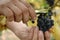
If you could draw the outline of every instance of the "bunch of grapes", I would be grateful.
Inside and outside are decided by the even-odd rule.
[[[48,6],[53,6],[54,4],[54,0],[46,0],[46,2],[50,5]]]
[[[48,13],[40,13],[39,17],[38,15],[37,25],[39,28],[39,30],[42,30],[44,32],[50,29],[54,24],[54,22],[51,18],[52,14],[51,10],[49,10]]]

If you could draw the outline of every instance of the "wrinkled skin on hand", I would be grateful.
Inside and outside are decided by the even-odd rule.
[[[22,40],[44,40],[44,36],[42,31],[39,31],[38,27],[26,27],[28,26],[21,22],[17,23],[18,22],[7,22],[7,27],[14,32],[16,36],[20,38]],[[50,40],[50,34],[47,30],[45,33],[46,40]]]
[[[0,5],[0,13],[1,11],[0,15],[1,14],[7,17],[7,21],[14,21],[18,22],[22,20],[25,24],[30,18],[33,20],[36,18],[35,10],[33,9],[31,5],[24,0],[7,0],[9,1],[5,0],[4,1],[0,1],[1,2]]]

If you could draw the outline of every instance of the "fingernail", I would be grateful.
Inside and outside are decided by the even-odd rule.
[[[43,33],[44,32],[40,30],[39,32]]]
[[[38,30],[38,27],[36,27],[36,30]]]

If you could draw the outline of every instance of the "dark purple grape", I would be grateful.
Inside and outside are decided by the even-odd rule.
[[[54,4],[54,0],[46,0],[46,2],[50,5],[48,6],[53,6]]]
[[[39,28],[39,30],[42,30],[43,32],[47,31],[52,27],[54,23],[52,19],[51,20],[51,15],[49,15],[51,14],[47,15],[43,13],[44,14],[41,14],[38,16],[37,25]],[[49,19],[49,17],[50,17],[50,18]]]

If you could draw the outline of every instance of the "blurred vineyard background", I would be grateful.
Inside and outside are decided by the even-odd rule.
[[[60,0],[54,0],[54,6],[52,10],[53,14],[52,19],[54,20],[55,24],[54,25],[59,28],[59,30],[54,30],[57,32],[59,32],[57,34],[59,33],[58,38],[59,36],[60,38],[59,34],[60,35]],[[27,2],[31,4],[34,8],[36,12],[47,12],[50,7],[49,6],[46,2],[46,0],[27,0]],[[14,34],[13,32],[8,29],[6,30],[3,29],[7,29],[5,27],[1,28],[3,27],[0,27],[0,31],[1,29],[0,34],[0,40],[19,40]],[[3,23],[4,23],[6,19],[4,17],[1,22],[1,17],[0,18],[0,24],[2,22]],[[28,24],[30,27],[32,25],[31,21],[29,21]],[[53,36],[52,35],[51,33],[51,40],[55,40]],[[34,23],[35,26],[37,23]],[[55,39],[58,40],[60,39]],[[3,31],[2,32],[2,30],[3,30]],[[56,35],[56,36],[57,36],[57,35]]]

